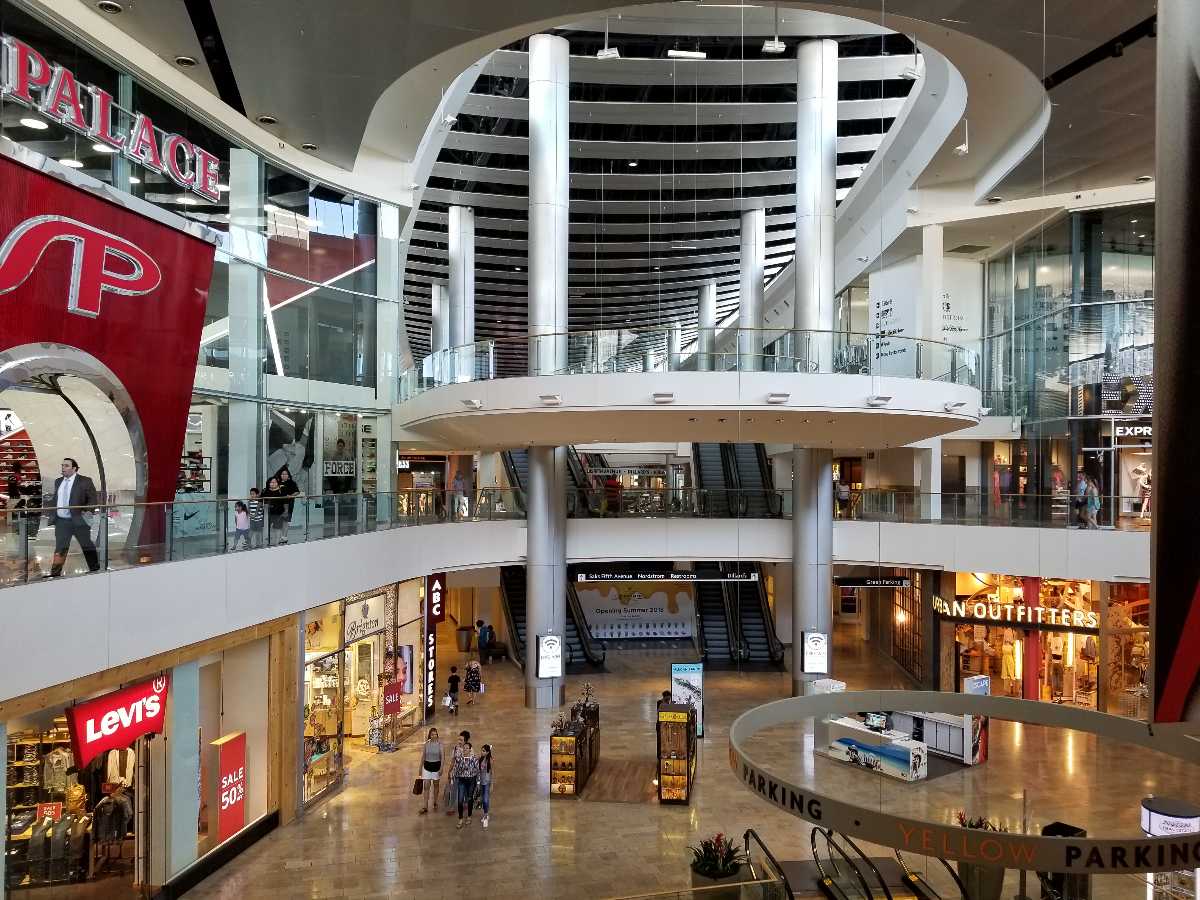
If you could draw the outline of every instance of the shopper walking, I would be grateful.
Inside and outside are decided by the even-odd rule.
[[[482,693],[481,669],[480,664],[477,660],[470,660],[467,664],[464,688],[468,696],[467,703],[469,705],[473,704],[478,694]]]
[[[79,545],[90,572],[98,572],[100,567],[97,552],[91,536],[90,521],[84,515],[90,515],[98,504],[98,496],[92,479],[78,473],[78,463],[72,458],[64,458],[61,465],[61,476],[54,482],[55,502],[50,514],[55,530],[55,547],[50,576],[59,578],[73,537]]]
[[[479,761],[479,768],[478,781],[480,788],[481,824],[484,829],[489,828],[490,800],[493,777],[493,752],[490,744],[483,744],[482,751]]]
[[[422,786],[423,806],[418,814],[428,814],[429,800],[432,796],[434,812],[438,810],[438,795],[443,759],[443,748],[436,728],[430,728],[422,750],[421,774]]]
[[[460,687],[462,679],[458,674],[457,666],[451,666],[450,674],[447,680],[447,695],[450,701],[448,706],[449,714],[457,716],[458,712]]]
[[[268,522],[267,543],[269,547],[274,543],[286,543],[286,535],[288,511],[288,502],[281,491],[278,477],[271,477],[268,482],[266,488],[262,493],[267,512]]]
[[[250,549],[250,524],[248,508],[244,502],[236,501],[234,510],[234,523],[235,535],[232,550],[236,552],[241,544],[241,549]]]
[[[278,481],[281,496],[286,498],[286,519],[285,526],[289,526],[293,515],[295,497],[300,495],[299,487],[293,478],[288,467],[284,466],[276,475]],[[288,528],[284,527],[279,543],[284,544],[288,543]]]
[[[452,754],[444,799],[447,815],[453,815],[457,806],[459,797],[458,784],[455,774],[459,759],[462,755],[464,746],[470,742],[470,732],[465,730],[460,732]]]
[[[252,487],[249,492],[250,496],[247,505],[250,530],[250,547],[262,547],[265,521],[265,509],[257,487]]]
[[[458,812],[458,822],[456,828],[461,829],[464,825],[464,809],[466,814],[465,824],[469,824],[472,818],[474,805],[474,798],[479,772],[479,762],[469,741],[464,742],[462,750],[457,759],[455,768],[458,796],[457,806]]]

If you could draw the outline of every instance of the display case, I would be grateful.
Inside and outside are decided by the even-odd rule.
[[[689,704],[664,703],[659,705],[657,728],[658,788],[658,800],[663,803],[690,803],[696,767],[696,742],[697,722],[695,708]]]
[[[550,744],[551,757],[550,774],[550,791],[552,796],[571,796],[579,794],[583,790],[599,756],[599,728],[580,720],[564,723],[552,732]]]

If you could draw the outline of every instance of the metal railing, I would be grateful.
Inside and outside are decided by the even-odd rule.
[[[485,340],[433,352],[399,376],[399,400],[404,403],[423,391],[447,385],[523,376],[532,372],[557,375],[616,374],[662,371],[756,371],[883,376],[941,381],[979,387],[979,353],[953,344],[901,336],[829,331],[795,331],[779,329],[731,329],[719,332],[723,343],[731,343],[734,349],[708,353],[670,354],[670,328],[641,330],[607,329]]]
[[[61,522],[54,506],[0,510],[0,588],[53,576],[56,550],[69,547],[60,573],[67,576],[203,557],[417,525],[525,519],[524,495],[516,489],[490,488],[471,491],[420,489],[385,493],[298,495],[280,501],[282,512],[275,515],[265,498],[262,526],[240,533],[236,527],[236,499],[181,499],[161,504],[102,504],[88,508],[70,508]],[[905,488],[880,488],[853,492],[849,501],[835,504],[835,519],[882,522],[991,526],[1148,530],[1151,519],[1148,499],[1140,497],[1086,498],[1061,492],[1049,495],[961,493],[928,494]],[[568,515],[628,518],[757,518],[739,513],[747,508],[734,490],[679,489],[606,491],[571,487],[566,496]],[[787,491],[771,491],[787,518]],[[731,626],[730,636],[736,641],[738,630]],[[761,497],[762,488],[749,492]]]

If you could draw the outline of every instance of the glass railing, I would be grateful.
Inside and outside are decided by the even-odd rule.
[[[0,511],[0,588],[52,577],[56,571],[56,550],[63,535],[71,537],[59,574],[65,577],[217,555],[419,525],[525,519],[524,495],[506,487],[473,491],[414,490],[372,494],[296,495],[275,514],[267,512],[260,527],[238,530],[237,499],[178,500],[159,504],[111,504],[89,509],[71,509],[79,518],[69,517],[60,525],[54,508]],[[1052,495],[956,493],[929,494],[909,489],[882,488],[851,492],[849,499],[835,499],[834,516],[836,520],[988,526],[1014,526],[1147,531],[1151,521],[1149,508],[1142,497],[1107,497],[1091,502],[1062,493]],[[566,498],[568,516],[575,518],[673,518],[762,519],[791,517],[791,491],[680,489],[611,491],[600,489],[570,489]],[[94,558],[85,553],[79,537],[85,536]]]
[[[0,512],[0,586],[11,586],[57,576],[66,577],[135,567],[425,524],[499,520],[525,517],[514,490],[493,488],[464,493],[442,490],[414,490],[369,494],[295,495],[272,504],[265,500],[263,519],[239,531],[238,504],[248,500],[226,499],[184,499],[158,504],[111,504],[88,508],[69,508],[70,515],[60,517],[57,509],[26,508]],[[65,545],[67,549],[61,560],[55,553]]]
[[[612,374],[663,371],[762,371],[813,374],[853,374],[923,379],[972,386],[979,386],[979,357],[975,351],[942,342],[898,336],[822,331],[793,331],[774,329],[733,329],[721,333],[721,340],[732,348],[714,353],[670,353],[670,329],[638,330],[606,329],[480,341],[431,353],[417,366],[401,373],[399,396],[402,403],[424,391],[444,385],[526,375],[532,371],[544,374]]]

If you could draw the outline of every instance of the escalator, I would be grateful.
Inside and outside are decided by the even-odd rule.
[[[730,600],[731,617],[737,626],[741,658],[745,662],[763,665],[782,665],[784,658],[784,649],[776,634],[773,616],[766,595],[765,574],[760,563],[729,563],[720,565],[721,570],[728,575],[736,571],[746,572],[747,567],[753,567],[758,572],[758,579],[753,581],[730,581],[723,583]]]
[[[697,492],[696,513],[701,516],[723,518],[737,515],[736,495],[731,492],[733,485],[722,443],[692,443],[694,481]]]
[[[503,608],[508,627],[510,650],[510,656],[520,667],[524,669],[526,638],[526,589],[527,585],[526,572],[524,566],[503,566],[501,570],[501,595]]]
[[[738,515],[751,518],[778,518],[782,512],[782,498],[775,492],[773,474],[764,444],[738,443],[721,445],[725,458],[725,469],[734,474]]]
[[[706,663],[712,665],[730,664],[737,662],[737,643],[724,588],[724,583],[717,581],[696,581],[695,586],[697,610],[700,622],[701,652]],[[696,563],[695,570],[698,578],[720,578],[720,565],[716,563]]]

